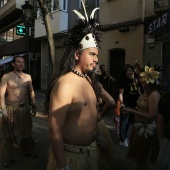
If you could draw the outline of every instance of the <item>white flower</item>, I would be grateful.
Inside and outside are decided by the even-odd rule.
[[[146,81],[147,85],[148,83],[152,83],[152,85],[155,81],[155,80],[159,78],[159,76],[160,72],[156,71],[155,71],[154,67],[151,67],[145,66],[145,72],[141,72],[140,74],[141,78],[141,81]]]
[[[156,128],[156,122],[154,121],[149,124],[144,124],[140,122],[134,123],[134,127],[136,128],[138,132],[137,131],[138,135],[138,136],[142,137],[143,135],[147,140],[148,136],[153,136],[154,132]]]

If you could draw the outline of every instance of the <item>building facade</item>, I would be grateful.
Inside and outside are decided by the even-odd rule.
[[[25,28],[23,30],[24,25],[25,25],[22,17],[23,15],[22,9],[21,6],[24,5],[25,1],[23,0],[0,0],[0,53],[0,58],[6,72],[10,71],[12,69],[10,63],[4,63],[4,60],[2,60],[16,55],[20,55],[24,57],[26,62],[25,67],[25,72],[30,73],[32,77],[34,89],[40,89],[40,80],[39,73],[41,69],[40,66],[41,57],[40,54],[40,42],[36,39],[34,38],[34,34],[33,25],[30,25],[29,30],[29,34],[23,34],[17,35],[17,27],[20,26],[20,30],[22,30],[21,33]],[[30,1],[31,4],[34,4],[34,1]]]
[[[136,61],[142,68],[150,62],[152,66],[155,65],[162,65],[165,71],[161,72],[161,79],[164,91],[170,90],[169,83],[170,85],[170,72],[169,59],[170,53],[168,24],[169,18],[168,11],[170,8],[170,0],[156,0],[152,1],[148,0],[118,0],[99,0],[100,14],[99,19],[101,27],[103,34],[102,49],[100,53],[100,64],[106,64],[108,71],[113,77],[118,80],[123,69],[125,64],[131,64],[133,65]],[[163,13],[168,13],[166,19],[166,14]],[[149,33],[150,29],[152,30],[151,33]]]
[[[151,49],[146,48],[146,53],[150,55],[148,55],[152,60],[156,59],[156,64],[161,65],[162,65],[163,70],[161,74],[162,84],[162,90],[165,91],[170,91],[170,1],[168,0],[154,0],[154,5],[153,9],[156,15],[156,18],[154,18],[149,22],[148,27],[148,37],[151,37],[151,42],[152,43],[148,42],[145,44],[151,45],[155,48]]]
[[[101,28],[103,32],[103,41],[101,53],[100,52],[101,59],[100,61],[108,67],[108,71],[117,79],[119,78],[122,71],[126,63],[127,64],[134,64],[137,59],[138,64],[142,66],[144,63],[145,49],[144,51],[145,43],[145,22],[146,18],[150,17],[155,15],[153,8],[153,2],[149,0],[125,0],[127,1],[121,0],[117,1],[111,0],[100,0],[100,20]]]
[[[118,80],[122,71],[124,68],[125,64],[134,64],[136,61],[142,67],[150,61],[152,65],[159,64],[167,69],[161,75],[162,83],[166,90],[170,90],[168,86],[170,82],[170,75],[169,77],[170,70],[169,66],[170,60],[169,20],[170,14],[169,15],[170,4],[169,0],[125,0],[93,0],[95,1],[85,0],[87,11],[90,14],[95,7],[101,8],[96,12],[102,35],[102,40],[101,49],[99,52],[99,64],[105,64],[108,71],[116,80]],[[0,0],[0,56],[1,59],[5,57],[16,55],[25,55],[26,61],[31,63],[26,68],[32,76],[33,82],[37,89],[46,90],[50,79],[51,70],[50,65],[48,48],[48,44],[45,27],[42,21],[41,13],[37,6],[37,0],[30,0],[30,4],[34,5],[34,23],[30,28],[29,36],[16,35],[16,29],[17,25],[24,25],[22,18],[22,11],[21,6],[26,1],[22,0]],[[84,15],[81,4],[81,0],[77,0],[73,2],[69,0],[51,0],[48,5],[51,16],[51,26],[54,36],[56,57],[55,58],[58,63],[63,54],[64,48],[62,44],[62,40],[69,29],[74,25],[77,20],[77,15],[71,10],[75,9],[79,10]]]

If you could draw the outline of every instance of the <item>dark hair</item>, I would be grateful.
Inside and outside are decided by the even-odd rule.
[[[155,81],[152,85],[152,83],[148,83],[146,87],[145,92],[148,96],[149,95],[154,91],[158,91],[161,95],[161,85],[157,85]]]
[[[15,56],[14,56],[12,60],[12,63],[15,63],[16,59],[17,58],[21,58],[25,59],[21,56],[17,56],[19,55]]]
[[[161,97],[158,104],[158,112],[163,115],[163,116],[165,123],[165,127],[168,123],[169,120],[170,122],[170,108],[169,104],[170,98],[170,92],[168,92],[163,95]]]
[[[106,66],[103,64],[102,65],[101,64],[99,68],[101,71],[102,67]]]
[[[128,68],[131,68],[134,73],[134,66],[130,65],[131,64],[126,64],[124,69],[125,71],[126,72]]]
[[[91,84],[93,88],[96,95],[97,100],[99,103],[99,98],[103,97],[102,96],[101,93],[101,89],[98,84],[98,79],[96,73],[95,72],[89,75],[89,76],[91,80]]]
[[[170,118],[170,113],[169,115],[170,111],[169,103],[170,99],[170,92],[168,92],[163,95],[161,97],[158,104],[158,111],[161,113],[168,113],[168,114]]]
[[[134,74],[134,78],[138,83],[139,79],[139,75],[135,72],[135,70],[134,66],[133,66],[129,64],[125,65],[125,75],[126,75],[127,69],[130,68],[131,68],[131,69]],[[126,77],[127,77],[128,76],[126,76]]]
[[[44,104],[45,108],[45,114],[48,114],[49,110],[49,106],[51,91],[57,80],[62,76],[71,71],[75,64],[74,55],[75,50],[71,49],[70,50],[71,46],[70,48],[66,48],[64,52],[64,54],[60,61],[56,67],[57,68],[56,71],[52,77],[52,78],[47,89],[46,95],[46,99]]]
[[[134,67],[132,65],[128,64],[127,63],[124,67],[124,69],[121,74],[120,77],[119,81],[122,79],[128,79],[126,73],[128,68],[131,68],[134,73]]]

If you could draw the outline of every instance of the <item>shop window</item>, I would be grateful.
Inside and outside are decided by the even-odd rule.
[[[51,13],[58,10],[66,11],[67,13],[68,1],[69,0],[52,0],[50,1],[49,1],[47,5],[48,7],[49,13]],[[38,8],[37,13],[37,18],[41,17],[42,16],[40,8]],[[38,4],[37,2],[37,6],[40,6]]]
[[[12,28],[5,32],[0,35],[0,41],[1,39],[0,44],[0,45],[10,42],[23,37],[23,36],[18,35],[14,34],[16,33],[16,28],[14,28],[16,27]]]
[[[67,12],[68,2],[68,0],[60,0],[60,10]]]
[[[60,10],[59,9],[59,0],[53,0],[52,3],[52,11]]]

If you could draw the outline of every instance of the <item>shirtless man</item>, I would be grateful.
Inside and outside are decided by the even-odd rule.
[[[87,146],[94,142],[96,136],[97,130],[97,109],[96,107],[97,103],[96,96],[92,87],[86,78],[81,78],[83,77],[78,76],[72,72],[70,72],[60,78],[59,78],[51,92],[50,119],[50,134],[51,144],[55,158],[58,160],[58,167],[62,168],[67,166],[67,164],[64,157],[63,142],[66,144],[82,146]],[[99,49],[95,48],[84,49],[81,53],[77,51],[75,55],[78,59],[80,64],[76,64],[75,68],[80,74],[85,73],[94,69],[97,61],[98,50]]]
[[[88,145],[94,140],[96,133],[96,128],[97,112],[97,108],[95,107],[97,103],[95,94],[93,89],[91,85],[86,78],[79,77],[72,72],[70,72],[63,76],[58,80],[53,89],[51,95],[51,105],[50,109],[51,117],[50,121],[52,127],[56,126],[55,130],[56,129],[62,129],[61,133],[63,137],[64,142],[74,145]],[[97,61],[98,49],[96,48],[90,48],[82,51],[82,55],[79,55],[79,52],[76,52],[79,59],[82,63],[75,66],[75,70],[76,70],[80,73],[84,72],[91,71],[95,68],[95,62]],[[60,124],[56,124],[56,120]],[[86,59],[88,61],[82,61]],[[79,123],[76,122],[79,120]]]
[[[50,170],[88,170],[98,170],[98,161],[96,151],[96,147],[97,123],[98,115],[97,106],[98,98],[91,75],[94,73],[98,59],[99,36],[96,32],[94,25],[90,25],[90,21],[86,26],[85,22],[80,20],[78,24],[71,30],[69,32],[64,41],[66,49],[60,64],[57,68],[58,70],[50,85],[47,95],[46,105],[49,112],[49,124],[50,140],[52,152],[50,152],[47,169]],[[89,26],[89,30],[85,28]]]
[[[35,155],[34,146],[35,144],[32,138],[32,120],[30,112],[30,102],[31,100],[32,108],[32,116],[35,116],[36,112],[35,98],[35,94],[33,89],[31,76],[22,72],[24,68],[24,59],[20,56],[15,56],[12,62],[12,65],[14,69],[10,72],[6,74],[4,74],[1,80],[0,101],[1,108],[2,112],[3,124],[3,134],[4,136],[1,155],[4,160],[3,166],[6,167],[10,166],[12,163],[12,156],[13,148],[14,146],[17,150],[21,147],[24,151],[24,153],[29,155],[29,156],[33,157],[37,156]],[[18,136],[21,140],[21,146],[17,145],[18,141]]]

